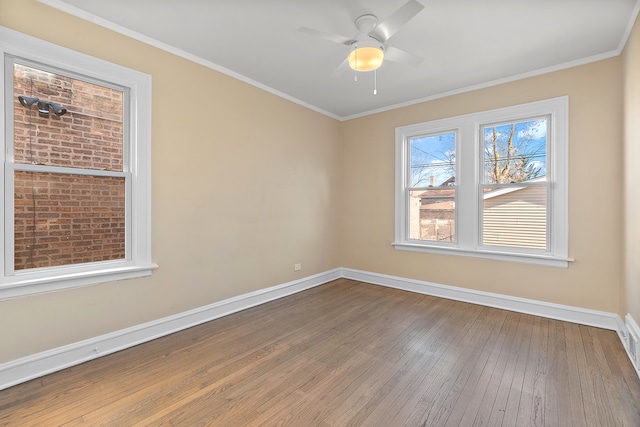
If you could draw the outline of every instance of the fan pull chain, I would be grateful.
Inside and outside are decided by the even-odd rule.
[[[358,64],[358,46],[356,42],[354,45],[355,62],[354,75],[354,82],[357,82],[357,78],[358,70],[357,72]]]
[[[374,70],[374,89],[373,94],[376,95],[377,93],[377,70],[378,69]]]

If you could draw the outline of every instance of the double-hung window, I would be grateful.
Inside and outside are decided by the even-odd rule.
[[[568,118],[568,97],[548,100],[401,127],[396,129],[396,217],[394,245],[397,249],[478,257],[566,267],[568,260],[567,188]]]
[[[3,204],[1,238],[4,247],[0,283],[0,299],[150,274],[152,267],[150,248],[150,77],[140,73],[0,28],[0,45],[3,62],[3,132],[1,194]]]

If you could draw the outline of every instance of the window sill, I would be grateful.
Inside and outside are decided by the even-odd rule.
[[[575,260],[571,258],[544,255],[515,253],[507,252],[483,250],[470,250],[454,247],[432,246],[401,242],[395,242],[391,244],[398,250],[445,255],[463,256],[477,258],[504,261],[516,262],[546,266],[561,268],[567,268],[569,263]]]
[[[158,268],[158,264],[141,265],[95,269],[90,271],[55,274],[50,274],[45,277],[21,277],[18,273],[17,275],[5,278],[4,283],[0,284],[0,301],[23,296],[46,293],[56,291],[75,288],[113,281],[147,276],[151,274],[154,269]]]

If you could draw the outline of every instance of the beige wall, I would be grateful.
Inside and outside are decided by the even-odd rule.
[[[150,74],[153,78],[152,181],[153,216],[152,229],[153,259],[160,267],[149,278],[116,282],[73,290],[0,302],[0,363],[212,303],[226,298],[290,281],[338,267],[336,234],[328,231],[337,229],[339,122],[219,73],[49,8],[33,0],[0,0],[0,25],[85,53]],[[302,271],[294,273],[293,263],[302,263]]]
[[[612,59],[382,113],[346,122],[343,128],[343,210],[341,216],[342,253],[341,264],[345,267],[532,299],[623,314],[620,305],[621,280],[622,158],[622,102],[621,59],[617,57]],[[396,250],[390,245],[394,238],[394,127],[555,97],[569,95],[570,108],[569,221],[569,254],[576,260],[566,269],[430,254],[423,254]]]
[[[625,313],[630,313],[636,322],[640,322],[640,26],[637,20],[623,53],[624,81],[624,162],[625,170],[625,220],[624,247],[625,253],[624,292],[622,296],[623,309]]]

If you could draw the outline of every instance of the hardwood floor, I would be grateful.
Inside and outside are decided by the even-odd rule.
[[[325,285],[253,308],[123,351],[25,383],[0,392],[0,426],[42,426],[104,425],[115,426],[183,425],[258,426],[640,426],[640,383],[615,332],[340,279]]]

